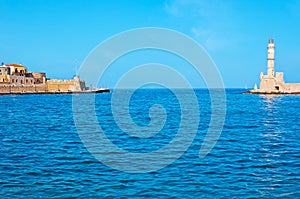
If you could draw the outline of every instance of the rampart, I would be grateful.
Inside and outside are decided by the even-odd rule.
[[[0,85],[0,94],[18,94],[35,93],[43,93],[47,92],[47,88],[46,84],[42,84],[24,85],[15,85],[12,84],[8,85]]]

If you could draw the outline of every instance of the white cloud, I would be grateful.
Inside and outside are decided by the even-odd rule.
[[[174,16],[178,16],[179,12],[178,7],[171,3],[167,1],[165,3],[165,8],[166,12]]]
[[[192,26],[191,31],[194,35],[205,48],[210,51],[213,51],[225,49],[228,44],[229,46],[229,43],[227,39],[225,38],[219,37],[219,35],[214,32],[213,31],[208,29],[204,29],[193,27]]]
[[[212,34],[212,31],[207,29],[203,29],[195,27],[193,27],[192,26],[191,31],[196,37],[207,37]]]
[[[232,45],[233,43],[228,41],[229,38],[234,39],[235,36],[232,33],[234,29],[234,18],[231,11],[233,9],[231,4],[227,2],[216,0],[175,0],[171,1],[167,0],[165,5],[167,13],[168,13],[172,16],[181,17],[186,23],[184,24],[186,29],[190,32],[191,36],[198,40],[206,48],[210,50],[220,50],[225,49],[228,45]]]

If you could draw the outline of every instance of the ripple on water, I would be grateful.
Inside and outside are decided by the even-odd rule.
[[[47,95],[1,96],[0,111],[0,192],[1,198],[56,198],[80,197],[87,198],[133,198],[137,197],[150,198],[200,198],[204,197],[213,198],[300,198],[300,128],[298,120],[300,113],[298,106],[300,100],[299,96],[268,97],[256,95],[240,95],[241,90],[227,90],[227,112],[226,121],[220,138],[213,150],[203,159],[198,159],[198,154],[210,121],[210,104],[208,92],[204,90],[196,90],[200,105],[201,121],[196,138],[188,150],[177,160],[173,164],[158,171],[144,174],[129,174],[111,169],[95,159],[87,150],[77,134],[72,115],[72,95]],[[143,125],[149,122],[148,109],[152,104],[162,104],[170,115],[166,123],[166,127],[152,139],[144,140],[134,139],[123,133],[117,126],[111,113],[110,100],[111,94],[96,95],[97,107],[97,114],[107,136],[120,147],[133,152],[147,152],[154,151],[170,142],[174,137],[180,121],[180,107],[175,97],[164,90],[143,90],[136,93],[130,104],[133,117],[137,124]],[[87,120],[84,128],[89,127],[88,115]],[[116,154],[111,153],[111,162]],[[140,167],[147,166],[146,160]]]

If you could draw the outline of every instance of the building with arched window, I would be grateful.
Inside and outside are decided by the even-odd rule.
[[[26,67],[20,64],[3,64],[0,68],[0,93],[27,93],[44,92],[48,92],[52,93],[61,92],[65,93],[70,92],[77,92],[86,91],[85,82],[79,79],[79,77],[75,76],[74,79],[68,80],[57,80],[55,79],[47,80],[46,73],[40,72],[28,72]]]
[[[272,93],[277,94],[275,93],[283,94],[287,93],[288,94],[296,93],[300,93],[300,83],[285,83],[284,78],[284,73],[282,72],[275,72],[275,47],[274,38],[270,37],[267,48],[267,53],[268,51],[267,58],[267,75],[262,72],[260,74],[260,88],[249,91],[251,93]]]
[[[34,80],[35,81],[33,77],[29,77],[25,74],[27,74],[27,68],[24,66],[20,64],[5,64],[1,66],[0,67],[0,83],[5,84],[13,84],[17,85],[24,84],[34,84]]]

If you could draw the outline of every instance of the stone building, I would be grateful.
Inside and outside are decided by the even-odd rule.
[[[300,83],[285,83],[284,78],[284,73],[282,72],[275,72],[275,48],[274,39],[271,37],[269,40],[267,50],[268,48],[267,63],[267,75],[262,72],[260,74],[260,88],[249,91],[251,93],[272,93],[287,94],[300,93]]]
[[[0,84],[12,84],[16,85],[29,84],[33,84],[34,82],[34,78],[26,76],[27,72],[27,68],[24,66],[20,64],[5,64],[1,66],[0,67]]]
[[[75,76],[74,79],[70,80],[57,80],[55,79],[51,80],[47,80],[46,85],[47,83],[47,88],[49,92],[72,92],[77,91],[75,92],[84,91],[86,90],[85,84],[86,83],[78,78],[80,77]]]
[[[39,92],[39,93],[43,92],[50,93],[62,93],[79,92],[86,91],[85,82],[81,80],[76,76],[71,80],[59,80],[53,79],[47,80],[46,73],[36,72],[28,72],[26,67],[20,64],[3,64],[0,68],[0,94],[11,93],[34,93]]]

